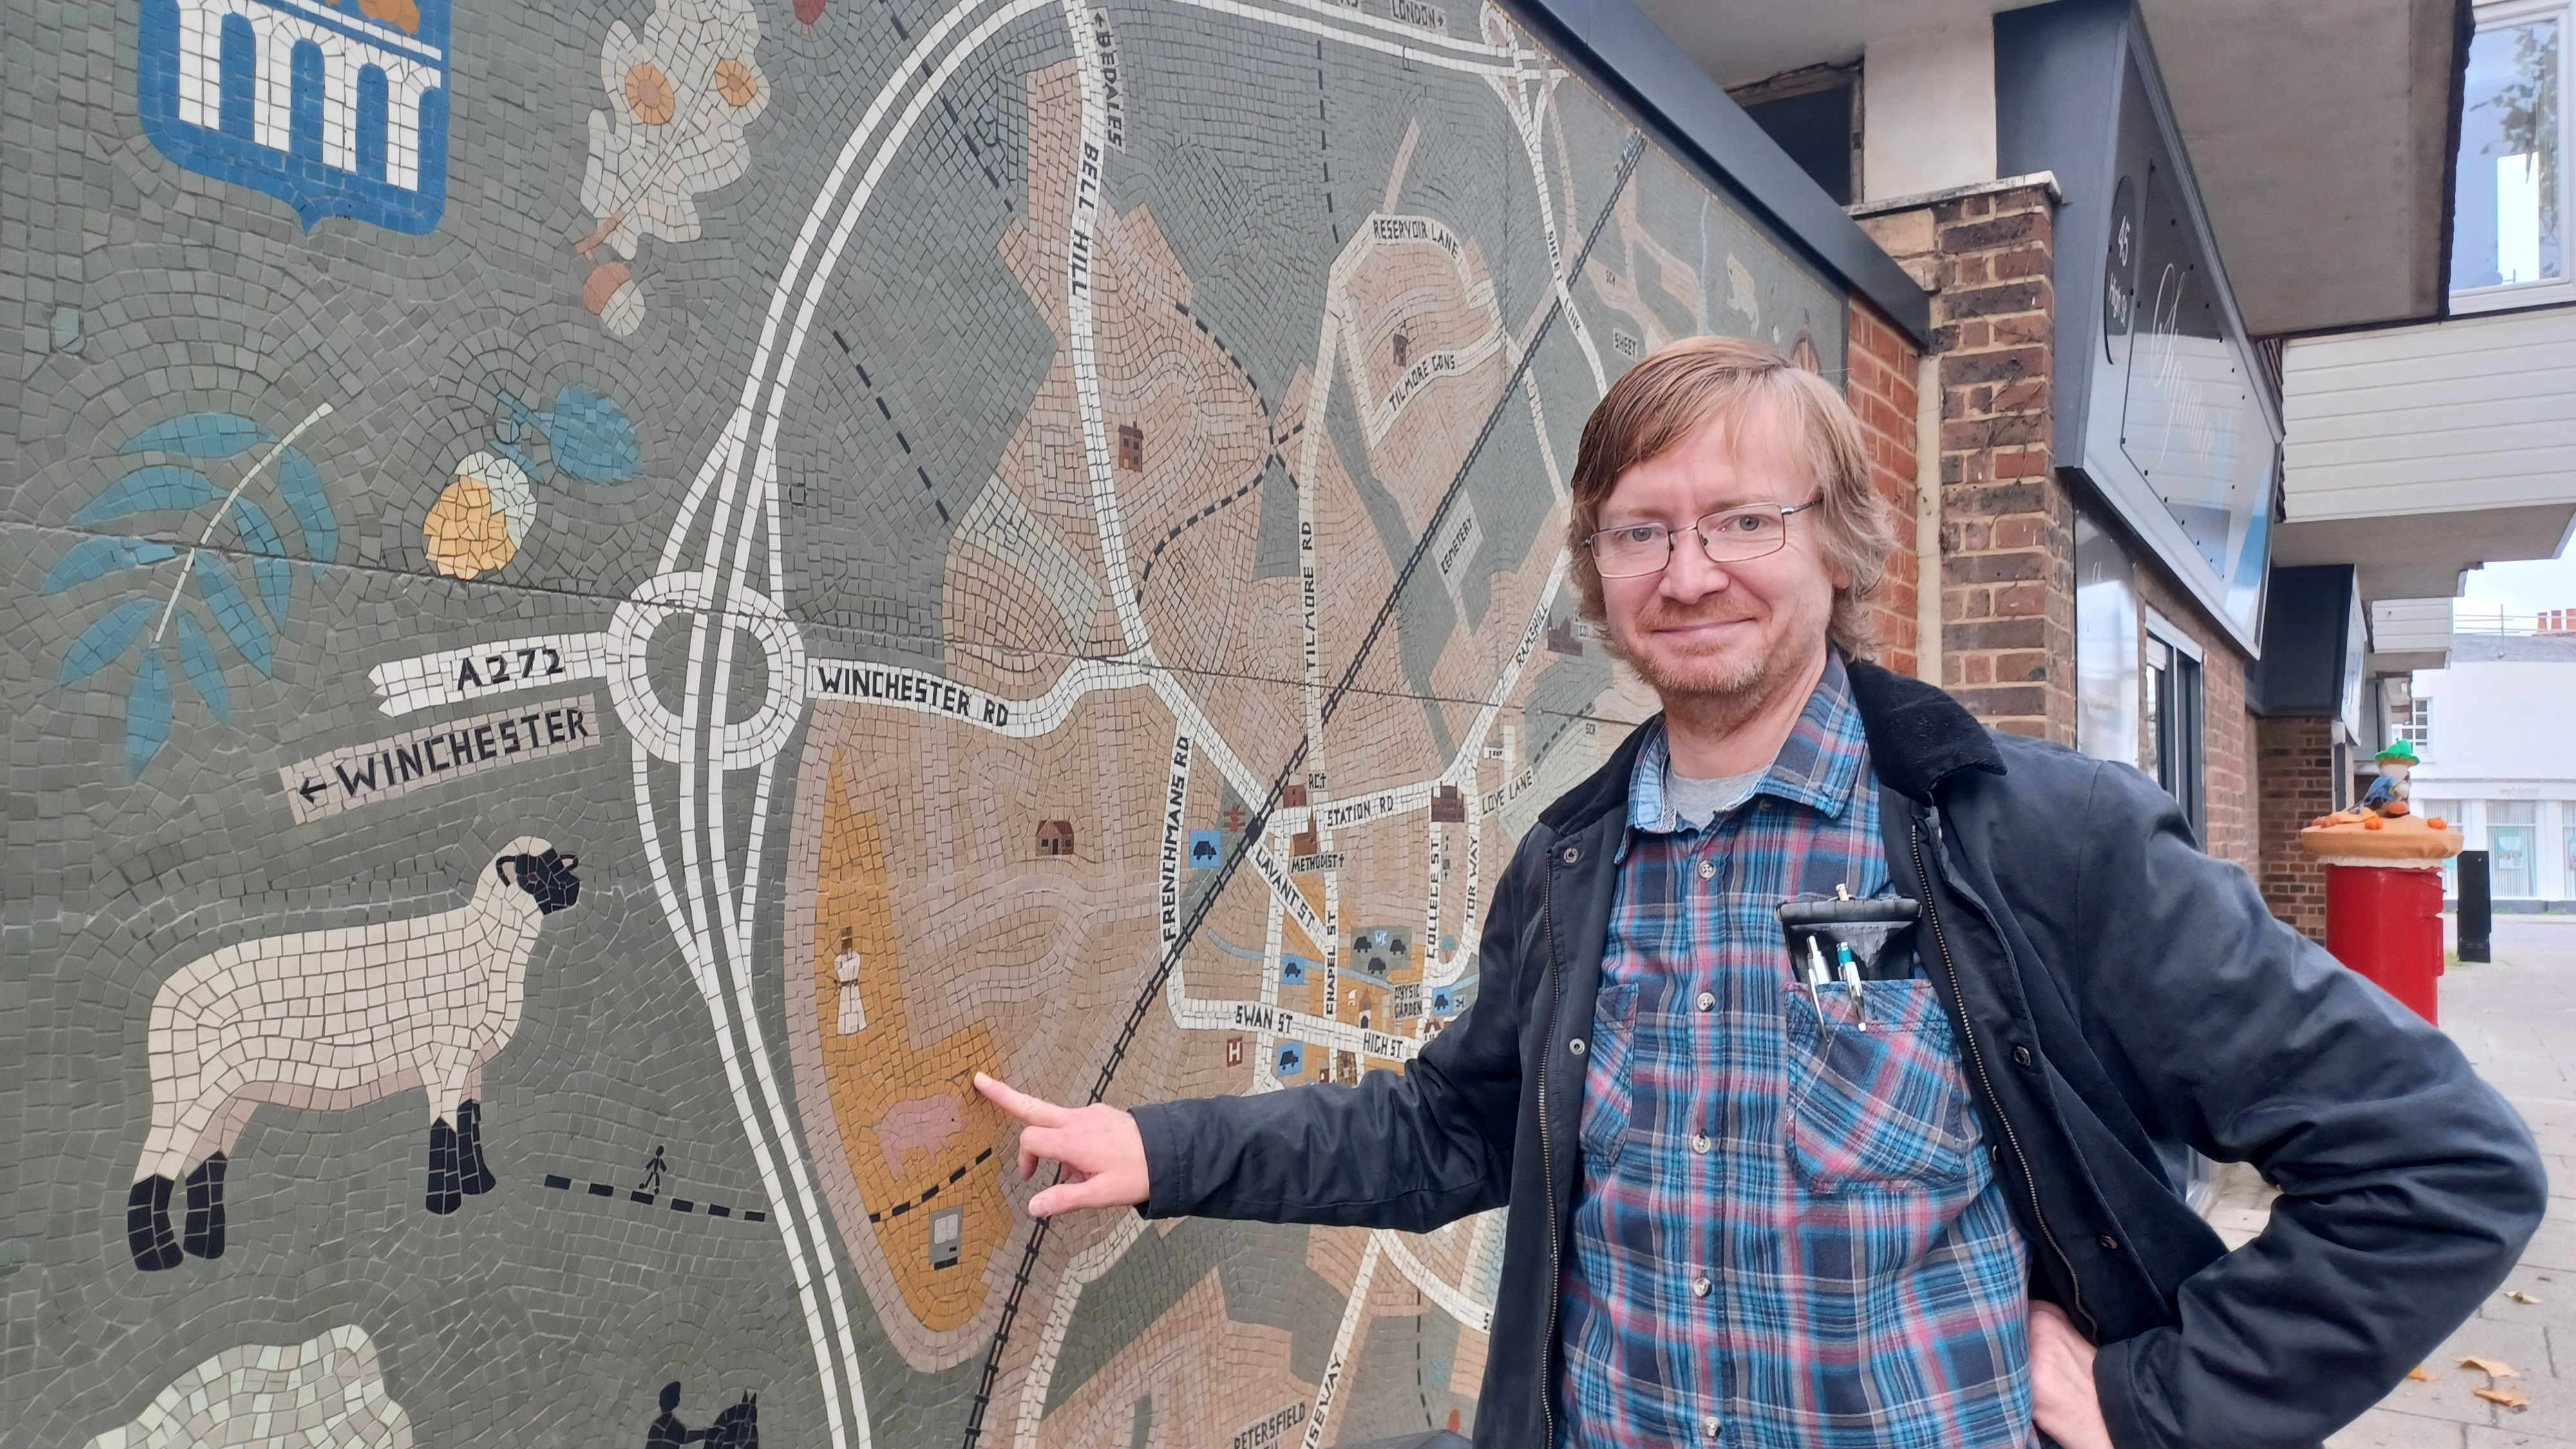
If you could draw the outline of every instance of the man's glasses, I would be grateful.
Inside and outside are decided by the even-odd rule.
[[[1816,507],[1819,500],[1792,507],[1769,504],[1746,505],[1705,515],[1689,528],[1675,531],[1660,523],[1642,523],[1597,531],[1584,540],[1601,578],[1626,578],[1655,574],[1668,566],[1677,544],[1677,532],[1698,534],[1708,557],[1715,563],[1740,562],[1777,552],[1786,544],[1788,516]]]

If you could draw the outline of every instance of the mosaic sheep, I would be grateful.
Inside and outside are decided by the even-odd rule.
[[[148,1043],[153,1095],[152,1121],[129,1199],[129,1247],[139,1269],[172,1268],[184,1252],[212,1259],[224,1252],[224,1180],[229,1152],[260,1103],[329,1110],[353,1108],[405,1090],[425,1089],[432,1119],[427,1210],[443,1215],[496,1185],[481,1148],[479,1098],[481,1067],[510,1041],[520,1022],[526,965],[544,916],[573,905],[579,895],[578,858],[524,836],[498,851],[467,905],[432,915],[363,926],[281,935],[228,945],[184,967],[162,986],[150,1011]],[[185,1233],[173,1235],[169,1210],[174,1185],[185,1179]]]

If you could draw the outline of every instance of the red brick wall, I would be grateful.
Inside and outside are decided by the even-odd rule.
[[[1869,217],[1862,223],[1899,264],[1930,287],[1941,398],[1941,578],[1945,685],[1979,718],[1994,727],[2071,746],[2075,743],[2074,501],[2052,468],[2053,206],[2044,185],[1960,197],[1928,208]],[[2204,652],[2204,795],[2208,851],[2254,872],[2262,856],[2254,718],[2247,712],[2247,660],[2230,639],[2161,576],[2151,557],[2138,560],[2142,598],[2198,641]]]
[[[1918,352],[1902,332],[1857,298],[1849,309],[1847,396],[1867,440],[1873,481],[1891,508],[1897,541],[1882,585],[1870,600],[1870,613],[1877,643],[1877,661],[1897,674],[1916,674],[1918,656],[1917,597],[1918,581],[1916,416],[1918,403]]]
[[[1931,208],[1941,274],[1932,301],[1941,391],[1942,578],[1946,685],[1977,717],[2000,729],[2072,745],[2075,739],[2073,504],[2050,468],[2053,296],[2051,280],[2052,206],[2045,187],[2033,186],[1959,198]]]
[[[2279,718],[2258,720],[2260,861],[2255,879],[2273,913],[2322,945],[2325,933],[2325,867],[2301,846],[2298,833],[2315,817],[2333,809],[2333,722],[2324,718]]]

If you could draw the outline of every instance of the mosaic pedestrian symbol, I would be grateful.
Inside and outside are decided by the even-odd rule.
[[[436,228],[445,207],[450,0],[142,0],[137,101],[145,133],[165,156],[186,170],[261,191],[291,205],[308,229],[326,216],[344,216],[402,233],[425,234]]]

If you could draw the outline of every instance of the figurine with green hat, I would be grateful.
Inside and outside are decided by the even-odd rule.
[[[2376,755],[2380,777],[2371,783],[2362,802],[2362,808],[2384,817],[2401,817],[2410,813],[2409,799],[2411,792],[2408,778],[2412,768],[2419,762],[2411,742],[2401,739],[2389,744]]]

